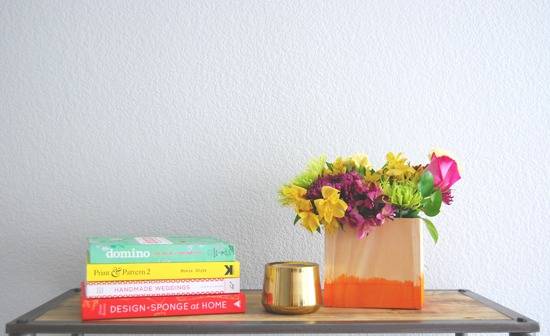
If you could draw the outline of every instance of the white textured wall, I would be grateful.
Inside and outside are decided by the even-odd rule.
[[[550,161],[550,3],[541,1],[417,2],[285,2],[23,1],[0,1],[0,303],[1,324],[84,279],[85,236],[97,235],[184,233],[215,235],[235,242],[243,268],[243,285],[250,288],[260,288],[264,262],[285,259],[303,259],[322,262],[323,240],[317,235],[312,236],[292,226],[292,210],[279,207],[275,199],[278,186],[292,177],[311,156],[325,153],[332,157],[365,150],[378,165],[388,150],[403,151],[414,161],[426,160],[426,153],[434,145],[452,150],[464,165],[463,179],[456,187],[456,201],[436,219],[442,240],[435,246],[425,239],[427,286],[431,288],[470,288],[550,325],[549,179]]]

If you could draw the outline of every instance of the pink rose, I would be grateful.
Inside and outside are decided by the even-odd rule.
[[[433,176],[434,180],[434,186],[442,191],[443,198],[443,202],[447,204],[451,204],[453,197],[451,194],[451,186],[461,178],[459,172],[458,167],[456,161],[448,156],[444,155],[439,157],[434,153],[432,153],[431,161],[427,168]]]

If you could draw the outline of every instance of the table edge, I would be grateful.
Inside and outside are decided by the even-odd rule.
[[[6,333],[11,334],[36,333],[96,333],[100,334],[109,333],[150,333],[159,334],[182,333],[278,333],[362,333],[437,332],[518,332],[529,333],[541,331],[538,322],[499,304],[483,296],[469,290],[459,289],[427,290],[431,291],[454,291],[467,296],[497,311],[510,318],[509,320],[481,320],[459,321],[451,320],[378,322],[374,321],[354,322],[322,322],[296,321],[240,322],[236,323],[228,321],[218,322],[187,322],[183,324],[178,321],[135,323],[111,321],[76,322],[70,321],[34,321],[40,316],[74,294],[80,292],[80,288],[73,288],[46,302],[6,324]],[[261,291],[255,289],[246,291]]]

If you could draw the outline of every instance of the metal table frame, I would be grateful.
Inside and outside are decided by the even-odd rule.
[[[103,334],[226,334],[295,333],[326,333],[330,334],[349,333],[453,333],[457,336],[462,336],[468,333],[507,333],[511,336],[526,336],[540,331],[538,322],[494,302],[482,296],[468,290],[457,290],[461,293],[509,317],[509,320],[455,320],[427,321],[383,322],[287,322],[218,322],[198,322],[186,323],[170,321],[165,322],[123,321],[109,320],[88,322],[74,321],[36,321],[38,317],[81,290],[74,288],[60,295],[6,324],[6,332],[11,336],[33,335],[39,333],[82,335],[86,333]]]

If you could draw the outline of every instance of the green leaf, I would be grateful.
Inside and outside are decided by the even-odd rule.
[[[442,201],[442,194],[440,190],[436,190],[436,191],[422,201],[422,211],[428,216],[432,217],[436,216],[439,212],[441,207]]]
[[[420,191],[423,197],[427,197],[433,193],[434,191],[434,180],[433,176],[430,171],[425,171],[421,176],[419,181],[418,184],[418,188]]]
[[[422,218],[430,235],[434,241],[434,243],[437,243],[438,239],[438,232],[435,226],[432,221],[426,218]]]
[[[294,225],[300,220],[300,216],[298,215],[296,215],[296,216],[293,223]]]
[[[366,167],[362,166],[363,167],[359,167],[358,172],[361,176],[365,177],[366,173]]]
[[[332,171],[333,171],[333,164],[329,162],[326,162],[327,167]]]

